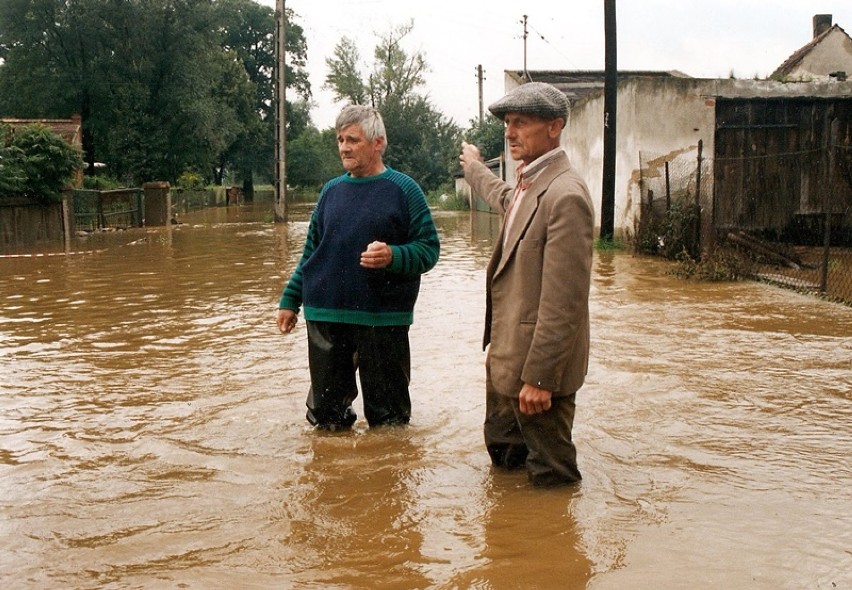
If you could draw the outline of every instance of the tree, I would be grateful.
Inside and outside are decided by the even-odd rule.
[[[225,0],[220,2],[222,46],[228,55],[233,55],[246,71],[256,93],[254,107],[258,116],[222,155],[217,168],[217,182],[221,183],[225,169],[233,168],[248,190],[253,175],[258,174],[265,179],[270,179],[274,170],[274,143],[275,139],[274,84],[275,55],[274,40],[275,17],[272,8],[261,6],[251,0]],[[292,91],[287,96],[298,96],[297,100],[288,102],[287,136],[294,138],[301,134],[310,123],[308,104],[311,94],[307,71],[307,49],[303,31],[291,9],[286,8],[287,25],[285,38],[287,61],[285,75],[287,87]]]
[[[354,41],[344,36],[334,49],[334,57],[325,59],[330,71],[323,87],[332,90],[335,94],[335,102],[347,101],[351,104],[365,105],[370,91],[362,79],[358,66],[360,55]]]
[[[488,115],[481,123],[478,119],[470,119],[470,128],[465,132],[464,136],[466,141],[477,146],[485,159],[491,159],[497,157],[504,152],[505,142],[504,136],[505,130],[504,122],[496,117]]]
[[[360,58],[353,41],[345,36],[335,48],[333,57],[326,60],[330,70],[325,82],[325,87],[332,89],[338,102],[347,101],[352,104],[370,104],[382,113],[388,133],[388,149],[385,155],[387,165],[406,173],[416,179],[426,191],[433,190],[449,181],[452,170],[456,169],[461,129],[433,107],[426,96],[418,92],[424,85],[428,66],[424,56],[419,51],[410,55],[402,48],[402,42],[414,27],[410,21],[380,37],[374,52],[374,62],[369,75],[362,75],[359,62]]]
[[[272,171],[273,149],[272,84],[274,12],[249,0],[122,0],[4,0],[0,18],[0,114],[21,117],[66,117],[77,111],[83,118],[83,146],[88,162],[106,161],[112,174],[136,183],[156,179],[174,181],[184,170],[195,170],[212,179],[228,169],[249,180],[258,170]],[[309,84],[304,70],[306,47],[301,28],[294,23],[288,30],[289,61],[288,81],[299,95],[309,98]]]
[[[312,127],[302,133],[288,144],[287,175],[288,182],[294,186],[319,188],[325,181],[341,173],[341,164],[336,145],[336,134],[334,128],[329,128],[321,132]]]

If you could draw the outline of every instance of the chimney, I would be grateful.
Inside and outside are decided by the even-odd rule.
[[[813,16],[813,37],[816,38],[832,27],[832,14],[818,14]]]

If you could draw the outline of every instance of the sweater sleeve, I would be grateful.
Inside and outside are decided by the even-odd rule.
[[[302,267],[306,260],[308,260],[313,253],[318,242],[317,213],[317,209],[315,209],[311,217],[302,256],[293,273],[283,289],[279,302],[278,309],[289,309],[298,313],[303,300],[302,293]]]
[[[410,222],[408,232],[407,243],[399,245],[391,245],[393,256],[388,271],[406,275],[417,275],[425,273],[432,269],[437,263],[440,252],[440,243],[437,231],[423,191],[411,178],[405,176],[401,182],[401,186],[407,198],[407,202]]]

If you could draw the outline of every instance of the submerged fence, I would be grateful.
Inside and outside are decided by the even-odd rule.
[[[108,190],[103,191],[95,190],[77,189],[72,192],[73,200],[74,224],[77,231],[93,231],[112,228],[117,229],[122,229],[130,227],[141,227],[143,223],[143,194],[141,189],[135,188]]]
[[[752,278],[834,299],[852,305],[852,146],[836,143],[819,150],[780,152],[750,156],[703,157],[699,149],[686,149],[675,156],[643,153],[640,185],[642,204],[636,235],[636,249],[673,258],[687,255],[694,259],[711,256],[721,248],[737,251],[747,262],[747,274]],[[826,172],[815,176],[812,163],[818,159]],[[730,174],[738,175],[731,183]]]

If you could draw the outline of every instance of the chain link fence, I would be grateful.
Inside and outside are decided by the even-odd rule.
[[[686,255],[693,259],[699,259],[701,250],[701,204],[712,192],[712,162],[704,158],[703,146],[663,155],[640,151],[640,172],[641,210],[635,233],[635,247],[640,251],[673,259]]]
[[[636,229],[634,246],[640,251],[679,260],[695,269],[702,261],[713,267],[714,274],[708,278],[752,278],[852,305],[852,157],[852,145],[833,144],[808,157],[828,158],[833,171],[832,179],[819,188],[816,198],[790,215],[783,227],[763,227],[761,221],[769,216],[759,194],[735,195],[737,214],[735,218],[717,219],[713,177],[715,167],[731,163],[732,158],[705,158],[700,147],[665,155],[641,153],[640,186],[642,198],[641,214]],[[774,166],[793,171],[788,178],[798,178],[796,168],[807,165],[797,152],[758,156],[764,169],[773,169],[767,165],[767,158],[775,158]],[[748,158],[738,158],[738,166],[749,166]],[[712,208],[702,214],[702,206]]]

